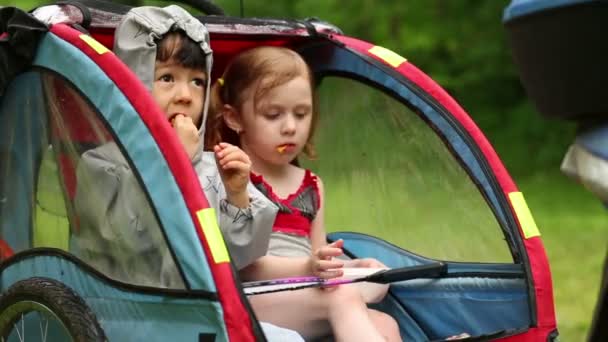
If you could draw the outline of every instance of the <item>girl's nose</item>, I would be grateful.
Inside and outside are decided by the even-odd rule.
[[[282,127],[283,134],[287,134],[290,135],[294,133],[295,133],[296,127],[296,121],[293,115],[289,114],[285,115]]]

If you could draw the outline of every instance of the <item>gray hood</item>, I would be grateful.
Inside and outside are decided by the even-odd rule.
[[[154,68],[156,59],[157,41],[169,32],[180,30],[185,32],[187,36],[199,45],[206,57],[206,71],[209,78],[206,87],[206,93],[201,126],[199,130],[201,138],[204,134],[204,130],[210,99],[210,80],[212,64],[212,52],[209,41],[209,34],[205,26],[185,10],[175,5],[171,5],[163,8],[148,6],[137,7],[130,10],[124,17],[115,31],[114,52],[136,74],[150,91],[154,80]]]

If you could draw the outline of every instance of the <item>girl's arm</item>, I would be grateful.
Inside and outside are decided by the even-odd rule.
[[[326,233],[324,226],[324,205],[325,201],[324,194],[324,187],[321,178],[317,176],[317,182],[319,193],[319,199],[320,205],[315,218],[312,223],[310,236],[312,248],[312,252],[316,251],[323,246],[327,244]]]
[[[315,218],[312,223],[311,232],[311,243],[313,252],[326,245],[327,244],[326,233],[324,226],[324,206],[325,202],[324,193],[324,187],[320,177],[317,175],[317,181],[319,192],[320,207]],[[370,258],[363,258],[365,259],[344,260],[344,267],[360,267],[381,268],[385,268],[386,266],[378,260]]]
[[[309,262],[309,258],[301,257],[284,257],[267,255],[261,257],[251,264],[241,270],[240,275],[244,281],[264,280],[271,279],[310,275],[311,273],[311,267]]]
[[[314,254],[307,258],[303,257],[298,258],[292,257],[284,257],[267,255],[260,258],[240,271],[241,278],[246,281],[262,280],[282,278],[314,275],[325,278],[333,278],[342,276],[343,260],[333,258],[342,254],[342,250],[343,240],[338,240],[331,244],[320,247]]]

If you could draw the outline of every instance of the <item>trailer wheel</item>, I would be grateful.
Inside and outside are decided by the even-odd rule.
[[[58,281],[49,278],[33,277],[15,283],[4,293],[0,297],[0,341],[46,341],[101,342],[106,341],[105,335],[94,314],[86,304],[83,299],[70,288]]]

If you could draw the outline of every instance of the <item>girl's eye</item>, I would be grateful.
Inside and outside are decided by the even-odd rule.
[[[168,74],[164,74],[158,78],[159,81],[166,82],[172,82],[173,80],[173,79],[172,75]]]
[[[264,115],[267,119],[272,120],[277,119],[279,117],[280,113],[276,112],[267,112],[269,113],[265,113]]]
[[[309,112],[307,111],[303,112],[296,112],[295,114],[297,118],[305,118],[308,114],[309,116]]]

